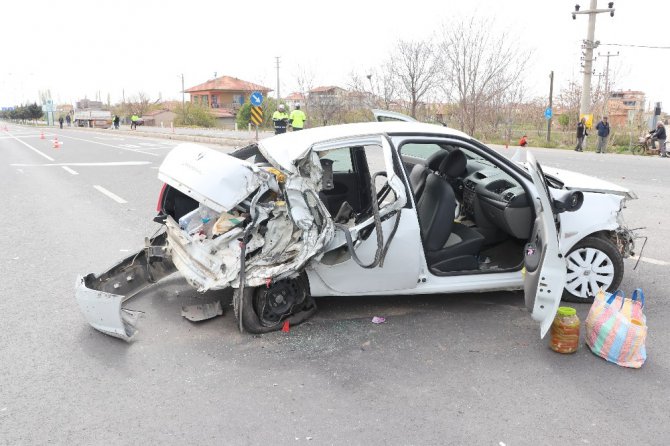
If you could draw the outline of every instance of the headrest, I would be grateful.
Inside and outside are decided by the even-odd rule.
[[[441,163],[439,167],[439,173],[447,178],[456,178],[461,176],[465,173],[467,164],[467,159],[464,153],[459,149],[453,149]]]
[[[449,154],[446,150],[439,150],[429,156],[426,160],[426,164],[427,168],[435,172],[438,172],[441,164]]]

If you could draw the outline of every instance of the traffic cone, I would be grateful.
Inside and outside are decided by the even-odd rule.
[[[60,143],[57,138],[56,136],[53,142],[53,148],[58,149],[60,147]]]
[[[44,134],[45,133],[41,132],[40,137],[40,139],[44,140],[45,138]]]

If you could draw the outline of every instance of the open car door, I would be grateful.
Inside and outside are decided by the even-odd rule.
[[[527,155],[528,161],[528,170],[535,185],[536,194],[533,198],[536,217],[531,238],[525,247],[524,258],[525,269],[524,290],[526,307],[532,312],[532,318],[541,323],[541,337],[543,338],[549,329],[559,306],[566,279],[566,270],[565,261],[558,248],[558,237],[549,192],[540,165],[529,151]]]

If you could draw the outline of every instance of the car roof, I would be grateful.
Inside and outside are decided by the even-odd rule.
[[[291,172],[296,172],[295,161],[303,159],[314,144],[334,140],[362,136],[385,134],[424,134],[440,136],[456,136],[461,138],[472,139],[467,134],[451,128],[439,125],[416,122],[387,121],[385,122],[371,122],[336,125],[319,127],[272,136],[259,142],[259,148],[265,157],[273,160],[284,169]]]

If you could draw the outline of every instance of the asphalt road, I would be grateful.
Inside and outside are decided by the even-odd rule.
[[[0,263],[2,272],[0,314],[0,444],[280,444],[466,444],[471,445],[668,444],[670,354],[667,298],[670,251],[665,223],[670,216],[667,174],[670,160],[541,149],[533,150],[540,162],[601,177],[633,189],[641,198],[629,203],[626,216],[630,226],[650,237],[636,271],[634,260],[627,260],[622,288],[629,293],[639,285],[646,291],[649,331],[647,364],[639,371],[620,368],[594,356],[584,345],[574,356],[552,353],[524,306],[522,293],[428,296],[393,296],[318,299],[319,311],[313,319],[289,332],[257,336],[239,334],[228,306],[224,317],[193,324],[180,316],[181,306],[206,299],[230,298],[225,292],[199,296],[175,275],[129,303],[129,307],[143,312],[136,341],[129,344],[94,331],[83,319],[73,296],[76,274],[101,271],[143,245],[143,238],[159,228],[152,220],[161,183],[156,179],[158,164],[176,142],[116,135],[111,131],[50,130],[43,141],[38,130],[9,125],[9,132],[0,131]],[[374,316],[385,316],[388,322],[377,326],[369,321]],[[583,321],[589,306],[579,305],[578,313]],[[64,144],[54,149],[54,135]]]

